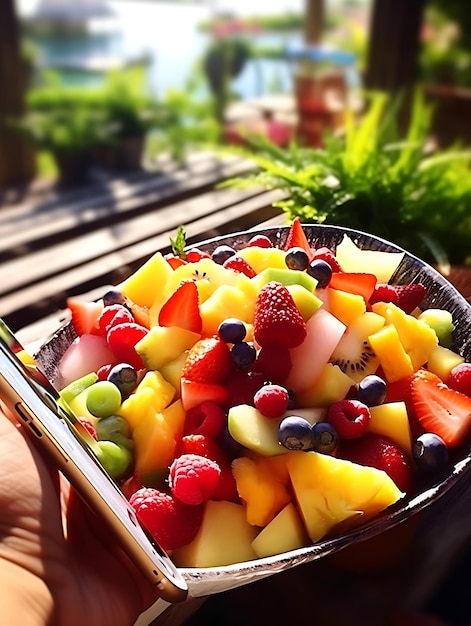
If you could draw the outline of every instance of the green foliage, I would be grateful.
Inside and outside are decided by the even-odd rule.
[[[393,241],[426,260],[441,263],[446,259],[453,263],[471,262],[471,198],[470,153],[453,148],[432,152],[427,151],[432,112],[424,102],[422,94],[418,90],[413,100],[409,124],[403,137],[397,122],[400,101],[381,94],[372,95],[366,112],[359,120],[347,111],[344,134],[326,135],[323,149],[307,148],[295,144],[283,150],[260,137],[251,138],[251,149],[244,152],[261,168],[256,174],[230,181],[229,185],[246,187],[254,185],[285,190],[289,195],[288,199],[279,203],[290,221],[298,215],[303,222],[326,223],[359,229]]]

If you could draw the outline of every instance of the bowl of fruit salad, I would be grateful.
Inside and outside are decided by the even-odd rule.
[[[163,255],[159,252],[97,302],[68,298],[71,320],[42,346],[35,358],[65,400],[97,440],[98,455],[133,506],[142,524],[151,532],[183,572],[193,596],[203,596],[233,588],[337,552],[397,527],[429,506],[464,478],[470,467],[471,390],[471,310],[468,303],[444,277],[428,265],[393,244],[361,232],[333,226],[303,225],[296,219],[292,225],[247,231],[213,239]]]

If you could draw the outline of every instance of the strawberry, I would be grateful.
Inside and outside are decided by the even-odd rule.
[[[143,361],[134,348],[135,344],[147,334],[148,330],[134,322],[129,322],[116,325],[111,327],[106,336],[107,343],[117,360],[123,362],[128,363],[138,370],[144,367]]]
[[[449,375],[447,382],[448,386],[455,390],[465,394],[466,395],[471,397],[471,363],[463,362],[452,369]]]
[[[202,320],[199,309],[198,302],[198,290],[195,281],[188,281],[182,283],[173,293],[163,305],[159,313],[158,321],[159,325],[168,327],[175,326],[197,333],[201,333],[202,327]]]
[[[262,287],[256,298],[254,318],[254,339],[262,347],[277,345],[282,345],[288,348],[293,348],[301,344],[306,336],[306,325],[287,287],[276,281],[271,281]]]
[[[85,334],[99,334],[98,325],[98,319],[103,310],[103,301],[95,302],[84,301],[70,296],[66,301],[66,305],[71,313],[71,322],[78,336]]]
[[[169,485],[173,496],[182,502],[192,505],[198,505],[206,501],[212,497],[216,490],[219,482],[221,470],[218,464],[213,460],[199,455],[191,454],[184,454],[174,459],[169,469]]]
[[[226,343],[216,336],[201,339],[195,343],[193,347],[189,350],[182,369],[181,377],[190,381],[211,384],[220,384],[224,382],[231,369],[231,362],[230,349]]]
[[[388,438],[384,436],[371,433],[367,433],[361,437],[356,439],[344,440],[341,445],[340,456],[355,463],[370,466],[385,471],[400,489],[406,493],[411,490],[413,482],[413,474],[411,465],[405,453],[394,443]]]
[[[204,509],[203,505],[194,506],[183,503],[171,495],[153,488],[143,487],[130,496],[129,502],[135,511],[139,521],[162,548],[167,551],[175,549],[191,542],[197,534],[202,521]]]
[[[223,267],[227,269],[231,269],[237,272],[242,273],[249,277],[249,278],[253,278],[257,274],[254,270],[246,260],[240,256],[234,255],[228,259],[223,263]]]
[[[417,307],[419,306],[426,293],[426,289],[424,285],[417,283],[413,283],[405,285],[395,285],[394,287],[396,291],[397,299],[397,305],[404,311],[409,314]]]
[[[186,254],[186,261],[189,262],[196,262],[204,258],[210,258],[211,256],[210,254],[197,248],[191,248]]]
[[[103,310],[98,320],[98,325],[101,332],[106,335],[110,328],[121,323],[126,323],[135,321],[133,316],[129,309],[121,304],[113,304],[103,308]]]
[[[186,264],[186,261],[180,257],[172,253],[170,253],[165,255],[165,259],[169,264],[172,268],[174,270],[181,266],[182,265]]]
[[[220,435],[226,424],[226,418],[224,410],[216,403],[209,401],[205,401],[198,405],[188,410],[186,414],[184,429],[184,434],[201,434],[216,438]]]
[[[471,426],[471,398],[462,393],[450,388],[442,382],[416,377],[411,383],[411,396],[417,418],[425,431],[434,433],[441,437],[446,444],[451,447],[456,446],[462,442]]]
[[[205,401],[211,401],[222,406],[226,406],[229,394],[229,393],[223,386],[216,384],[198,382],[185,379],[181,379],[181,399],[184,410],[188,411],[192,408],[197,406]]]
[[[320,247],[314,251],[311,261],[318,260],[323,260],[329,264],[333,272],[341,272],[342,270],[333,252],[329,248],[325,247]]]
[[[284,247],[284,250],[289,250],[290,248],[294,248],[298,247],[304,249],[308,256],[310,262],[313,257],[314,252],[310,246],[301,224],[299,217],[297,215],[294,219],[290,227]]]
[[[377,280],[375,274],[348,272],[333,272],[329,285],[330,288],[336,289],[360,295],[364,298],[365,302],[369,301],[374,291]]]

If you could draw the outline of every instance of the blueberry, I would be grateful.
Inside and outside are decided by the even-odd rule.
[[[115,304],[119,304],[125,306],[126,304],[126,299],[124,295],[120,291],[116,289],[112,289],[105,293],[103,297],[103,303],[105,307]]]
[[[282,419],[278,427],[278,439],[281,445],[290,450],[311,450],[315,443],[311,426],[309,422],[303,418],[298,416],[289,416]]]
[[[318,422],[312,426],[312,432],[314,444],[312,449],[320,453],[329,454],[333,452],[337,446],[339,438],[336,430],[333,425],[328,422]]]
[[[315,259],[307,266],[307,273],[317,281],[317,288],[321,289],[327,287],[332,277],[332,269],[329,263],[323,260],[319,259]]]
[[[288,250],[286,254],[285,259],[286,266],[290,269],[304,271],[308,267],[309,261],[308,255],[304,249],[300,247],[293,247]]]
[[[372,374],[373,375],[368,375],[359,382],[357,391],[358,395],[358,400],[370,407],[379,405],[384,402],[386,395],[386,382],[379,376]]]
[[[254,362],[256,358],[256,351],[255,347],[251,344],[246,342],[241,342],[234,345],[231,350],[231,358],[234,365],[237,369],[245,369],[251,366]]]
[[[441,437],[433,433],[424,433],[418,437],[414,443],[412,452],[413,457],[421,471],[428,474],[435,474],[441,471],[447,466],[449,458],[449,452],[447,446]]]
[[[107,377],[107,380],[117,386],[121,393],[123,399],[127,397],[134,389],[137,383],[137,373],[134,367],[126,363],[118,363],[112,367]]]
[[[216,247],[212,254],[212,259],[215,263],[223,265],[225,261],[236,254],[236,251],[232,247],[223,244]]]
[[[244,323],[240,320],[236,318],[228,318],[219,324],[218,331],[219,337],[226,343],[230,343],[235,344],[239,343],[243,341],[246,335],[246,328]]]

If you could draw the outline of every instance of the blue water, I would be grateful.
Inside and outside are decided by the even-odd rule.
[[[289,11],[302,12],[304,5],[303,0],[259,0],[255,3],[248,0],[214,0],[198,4],[188,4],[147,0],[110,0],[110,4],[116,13],[116,32],[100,33],[96,32],[87,38],[43,39],[39,41],[39,50],[44,60],[70,55],[121,56],[135,58],[143,54],[149,54],[148,79],[151,90],[158,96],[163,96],[169,88],[183,89],[188,79],[194,72],[195,63],[200,59],[208,40],[208,36],[198,31],[197,25],[214,15],[214,11],[228,10],[240,16],[249,15],[278,14]],[[285,91],[291,88],[291,78],[288,63],[284,61],[258,60],[247,65],[244,71],[233,84],[233,89],[240,97],[249,98],[273,91]],[[285,35],[266,33],[256,37],[259,45],[286,44],[300,39],[300,33]],[[100,76],[85,73],[69,71],[62,73],[62,80],[70,84],[95,84],[101,80]],[[17,0],[20,14],[27,15],[38,0]]]

